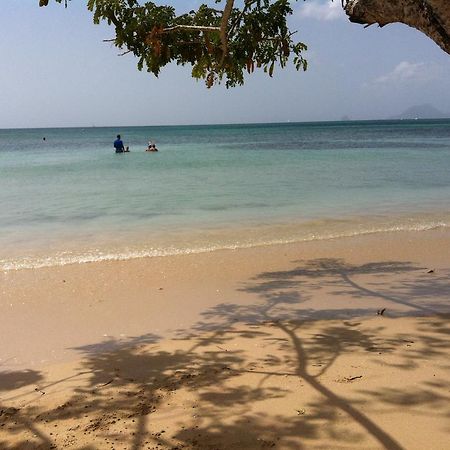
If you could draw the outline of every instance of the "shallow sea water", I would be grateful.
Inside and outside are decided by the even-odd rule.
[[[418,121],[333,122],[319,123],[198,126],[0,130],[0,266],[3,270],[90,261],[201,252],[222,248],[234,248],[398,230],[423,230],[450,226],[450,120]],[[112,143],[117,133],[121,133],[125,144],[130,146],[130,154],[113,154]],[[144,151],[149,140],[155,140],[160,152],[148,154]]]

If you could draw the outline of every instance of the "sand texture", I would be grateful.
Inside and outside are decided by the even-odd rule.
[[[443,231],[399,233],[196,255],[70,266],[4,273],[1,278],[0,444],[0,449],[234,449],[450,449],[450,264],[450,233]]]

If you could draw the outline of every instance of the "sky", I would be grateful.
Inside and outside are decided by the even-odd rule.
[[[293,2],[294,14],[290,21],[292,29],[298,30],[296,37],[309,46],[306,55],[309,65],[307,72],[297,72],[292,65],[285,69],[275,69],[273,79],[261,72],[248,76],[244,86],[231,89],[220,86],[207,89],[203,82],[191,79],[189,67],[165,66],[158,79],[145,71],[139,72],[136,66],[137,61],[132,55],[118,56],[119,50],[102,40],[114,37],[113,30],[106,25],[94,25],[84,0],[72,0],[67,8],[52,1],[47,8],[38,8],[38,0],[1,0],[0,54],[2,58],[0,74],[0,128],[202,124],[221,123],[242,123],[337,120],[346,117],[357,120],[382,119],[399,114],[411,106],[429,104],[446,113],[450,113],[450,57],[425,35],[402,24],[394,24],[381,28],[374,26],[368,28],[350,23],[342,10],[340,0],[310,0]],[[195,8],[201,2],[193,0],[169,1],[178,9]]]

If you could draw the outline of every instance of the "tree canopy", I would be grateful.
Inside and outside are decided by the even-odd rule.
[[[306,70],[307,64],[302,53],[306,48],[305,44],[293,40],[294,33],[287,26],[287,19],[293,12],[290,0],[215,0],[212,5],[203,4],[197,9],[178,15],[173,6],[156,4],[150,1],[143,3],[136,0],[88,0],[87,5],[89,10],[93,12],[94,23],[104,21],[115,27],[115,37],[111,42],[125,53],[132,53],[137,57],[139,71],[144,69],[158,76],[162,67],[169,63],[174,62],[180,65],[191,65],[193,78],[204,79],[208,88],[224,80],[227,87],[233,87],[244,83],[244,74],[260,69],[272,77],[276,64],[284,68],[291,58],[296,68]],[[40,6],[46,6],[50,0],[40,0]],[[67,0],[55,0],[60,3],[64,1],[67,6]]]
[[[93,14],[95,24],[104,21],[115,27],[115,37],[110,41],[124,53],[132,53],[137,57],[139,70],[146,70],[157,76],[165,65],[172,62],[192,66],[192,77],[199,79],[204,79],[208,88],[223,81],[228,88],[243,84],[245,73],[253,73],[257,68],[272,76],[276,65],[283,67],[291,60],[298,70],[307,68],[307,62],[303,55],[307,45],[294,39],[295,31],[290,30],[287,21],[293,12],[291,4],[298,0],[211,0],[194,10],[180,14],[166,0],[161,6],[149,1],[144,3],[137,0],[87,0],[87,7]],[[381,26],[395,22],[402,22],[423,32],[433,39],[445,52],[450,53],[450,0],[340,0],[351,21],[369,25],[377,23]],[[39,0],[40,6],[47,6],[50,0]],[[55,0],[66,5],[69,0]]]

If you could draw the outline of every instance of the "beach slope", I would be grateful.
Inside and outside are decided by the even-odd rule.
[[[448,447],[450,333],[449,234],[446,230],[411,233],[388,233],[324,241],[170,257],[75,265],[3,273],[0,385],[0,449],[66,448],[83,449],[244,449],[318,449],[335,448],[440,449]]]

